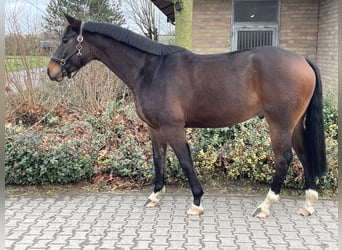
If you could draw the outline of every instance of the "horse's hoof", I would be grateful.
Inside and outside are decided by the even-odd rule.
[[[147,202],[145,203],[145,207],[156,207],[158,204],[162,195],[166,191],[165,186],[160,190],[161,191],[155,193],[154,191],[148,198]]]
[[[145,203],[145,207],[152,208],[150,207],[155,207],[159,204],[158,203],[157,201],[153,201],[149,200]]]
[[[306,209],[301,207],[302,208],[299,208],[297,212],[298,214],[303,216],[304,217],[310,216],[313,214],[311,213]]]
[[[257,218],[264,218],[268,217],[269,214],[266,212],[262,211],[255,216]]]
[[[203,208],[204,207],[200,206],[193,205],[192,207],[187,210],[187,214],[190,215],[199,215],[203,214]]]
[[[268,217],[269,213],[266,211],[262,211],[260,207],[257,208],[257,210],[256,208],[252,214],[253,217],[260,218],[264,218]]]

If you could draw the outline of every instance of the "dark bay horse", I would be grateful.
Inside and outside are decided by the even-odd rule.
[[[293,157],[292,146],[304,167],[306,184],[306,199],[299,212],[303,215],[311,215],[314,211],[313,204],[318,198],[316,187],[316,178],[322,176],[326,170],[326,159],[322,104],[322,86],[318,68],[309,60],[299,55],[274,47],[263,47],[237,52],[212,55],[198,55],[179,47],[158,44],[125,29],[109,24],[87,22],[85,23],[66,15],[69,24],[66,28],[62,41],[48,65],[48,74],[51,80],[62,81],[65,76],[71,77],[82,67],[92,60],[98,60],[102,62],[122,79],[132,91],[138,116],[148,125],[153,147],[153,159],[155,167],[155,181],[154,192],[149,196],[147,206],[156,206],[164,189],[164,172],[167,144],[172,147],[189,182],[193,196],[193,206],[188,210],[188,214],[201,214],[203,210],[201,203],[203,191],[195,172],[189,146],[184,131],[184,127],[211,128],[230,126],[247,120],[257,115],[264,116],[269,125],[272,147],[275,157],[275,172],[270,189],[264,201],[256,209],[252,215],[265,218],[269,213],[269,208],[279,200],[279,194],[290,163]]]

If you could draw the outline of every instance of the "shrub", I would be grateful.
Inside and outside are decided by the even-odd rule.
[[[197,170],[201,176],[212,176],[213,174],[219,177],[231,179],[239,179],[248,178],[256,181],[268,183],[272,179],[273,173],[273,162],[270,139],[266,122],[256,118],[229,128],[211,129],[200,129],[197,135],[193,136],[195,140],[189,139],[192,145],[194,162]]]
[[[93,115],[78,116],[71,122],[60,121],[65,115],[57,113],[46,117],[43,127],[26,130],[22,125],[6,126],[6,184],[20,184],[61,183],[74,182],[84,178],[88,178],[94,174],[99,175],[107,174],[134,179],[143,179],[151,182],[155,173],[152,161],[152,149],[146,125],[137,119],[133,111],[133,105],[118,102],[107,106],[103,112]],[[269,184],[272,180],[274,172],[274,160],[268,128],[265,119],[254,118],[246,122],[228,128],[210,129],[185,129],[194,161],[195,170],[202,181],[210,181],[215,178],[228,179],[240,179],[247,178],[257,182]],[[327,189],[336,190],[337,186],[338,167],[337,160],[337,113],[336,103],[329,101],[324,102],[328,166],[327,174],[318,180],[318,188],[322,190]],[[169,147],[165,175],[167,183],[184,182],[186,179],[175,155]],[[296,156],[289,169],[284,186],[290,188],[303,188],[305,184],[303,168]]]
[[[93,137],[91,143],[96,155],[96,159],[95,163],[97,167],[97,174],[109,173],[116,176],[143,179],[147,181],[151,180],[154,174],[151,162],[152,155],[151,150],[152,150],[148,135],[147,127],[133,115],[130,116],[129,112],[123,110],[123,108],[129,109],[131,105],[126,105],[122,106],[120,102],[109,106],[107,110],[97,116],[87,114],[86,119],[92,126],[92,131]]]
[[[84,178],[88,178],[94,173],[93,162],[89,140],[83,131],[89,129],[83,122],[77,123],[66,123],[59,127],[51,127],[37,130],[27,130],[21,124],[12,126],[10,123],[6,124],[5,169],[5,180],[6,184],[28,185],[39,184],[66,183],[76,182]]]
[[[336,103],[333,99],[332,94],[327,94],[326,98],[323,99],[323,107],[325,126],[326,136],[334,139],[337,140],[338,134],[338,109]]]

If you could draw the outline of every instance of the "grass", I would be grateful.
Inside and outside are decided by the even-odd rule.
[[[6,56],[5,61],[6,70],[9,71],[18,71],[25,70],[24,62],[26,62],[23,60],[26,60],[29,69],[39,68],[44,67],[46,67],[49,61],[50,57],[46,56],[23,56],[25,57],[17,56]]]

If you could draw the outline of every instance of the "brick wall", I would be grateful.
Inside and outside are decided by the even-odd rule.
[[[231,50],[231,8],[232,0],[193,0],[193,20],[192,51],[199,53],[213,53],[226,52]],[[311,58],[315,61],[316,59],[317,34],[318,30],[318,20],[319,0],[281,0],[280,26],[279,41],[280,47],[302,54]]]
[[[319,25],[318,37],[317,56],[317,63],[320,68],[321,72],[322,81],[326,89],[330,89],[336,92],[338,87],[338,0],[320,0]]]
[[[317,63],[321,70],[323,84],[337,91],[338,67],[338,29],[337,25],[338,17],[338,0],[281,0],[279,32],[279,47],[296,52],[310,58]],[[231,8],[232,0],[193,0],[193,12],[192,51],[202,54],[219,53],[226,52],[231,50]]]
[[[231,0],[193,0],[193,18],[192,41],[192,51],[203,54],[228,52],[230,51],[231,25]]]
[[[293,51],[310,58],[314,61],[316,61],[317,39],[318,28],[318,24],[319,0],[281,0],[280,22],[279,47],[292,51]]]

